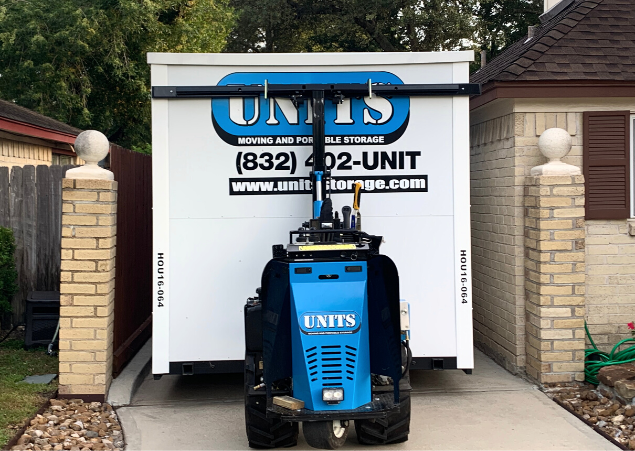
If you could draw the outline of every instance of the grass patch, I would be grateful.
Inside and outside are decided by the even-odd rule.
[[[58,373],[58,359],[47,355],[44,348],[33,349],[28,351],[23,349],[23,342],[19,340],[7,340],[0,345],[0,450],[4,447],[16,432],[15,426],[20,426],[38,411],[41,406],[52,394],[57,388],[57,379],[50,384],[33,384],[19,383],[24,377],[32,375]]]

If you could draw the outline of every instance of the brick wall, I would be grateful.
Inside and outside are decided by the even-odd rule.
[[[471,125],[471,212],[472,228],[474,335],[476,345],[512,372],[524,367],[524,314],[523,259],[523,235],[522,186],[518,182],[516,174],[516,155],[514,140],[518,127],[514,115],[512,114]]]
[[[569,155],[562,160],[570,164],[581,165],[582,151],[582,113],[523,113],[509,113],[503,116],[484,120],[473,119],[471,126],[471,187],[474,308],[474,336],[476,345],[512,372],[523,371],[526,365],[525,340],[524,233],[524,185],[532,167],[545,163],[545,159],[539,152],[538,139],[546,129],[554,127],[564,128],[572,135],[573,147]]]
[[[607,351],[620,340],[631,335],[626,324],[635,320],[635,236],[629,235],[627,220],[591,220],[586,222],[585,258],[586,262],[586,321],[597,345]],[[562,161],[582,168],[583,160],[583,112],[578,112],[568,113],[520,113],[525,116],[527,145],[524,153],[527,158],[525,168],[526,175],[531,166],[543,163],[544,158],[540,157],[537,147],[537,139],[544,130],[555,126],[566,129],[572,137],[572,150]],[[535,133],[530,132],[535,126]]]
[[[583,381],[584,362],[585,270],[584,178],[580,176],[553,176],[527,177],[525,189],[525,248],[526,328],[526,373],[541,383],[549,383]]]
[[[63,179],[62,208],[61,295],[59,359],[60,381],[59,393],[61,397],[80,397],[87,399],[103,400],[112,379],[116,224],[116,198],[117,182],[101,180]]]
[[[588,220],[587,225],[586,252],[587,274],[586,288],[587,324],[596,344],[602,349],[607,351],[620,340],[631,336],[626,324],[635,320],[635,236],[629,235],[627,220]]]
[[[558,127],[567,130],[572,137],[572,150],[562,161],[582,168],[583,138],[582,117],[585,106],[570,107],[563,105],[559,113],[555,102],[545,102],[546,112],[532,112],[524,106],[525,111],[509,113],[495,119],[473,120],[471,130],[472,210],[475,340],[476,344],[513,371],[525,366],[524,332],[518,329],[524,322],[523,314],[525,302],[523,292],[524,276],[518,272],[518,259],[524,254],[522,234],[518,227],[524,225],[522,190],[532,167],[546,163],[538,148],[538,138],[548,128]],[[585,289],[586,319],[597,345],[606,351],[621,339],[631,336],[626,324],[635,320],[635,237],[629,234],[627,220],[591,221],[585,223],[585,250],[586,273]],[[495,116],[491,107],[489,112],[473,114],[473,118],[486,115]],[[513,111],[515,107],[512,102],[511,107],[497,107],[501,111]],[[603,109],[598,103],[592,109]],[[617,109],[607,104],[606,110]]]

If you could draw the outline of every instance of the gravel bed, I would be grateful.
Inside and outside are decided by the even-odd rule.
[[[51,399],[49,408],[41,415],[37,415],[31,422],[12,450],[33,450],[37,451],[62,450],[80,451],[93,450],[122,450],[124,446],[123,434],[116,414],[109,404],[97,402],[87,403],[80,399],[63,400],[59,399]]]
[[[611,399],[589,384],[578,388],[569,388],[556,393],[552,396],[563,404],[565,408],[578,415],[612,438],[626,448],[635,450],[635,407],[631,404],[623,404],[617,399]]]

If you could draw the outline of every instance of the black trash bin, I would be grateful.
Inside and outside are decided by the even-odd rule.
[[[59,320],[60,312],[60,292],[50,291],[33,291],[28,294],[26,302],[26,317],[25,346],[27,348],[39,345],[48,346],[54,338]]]

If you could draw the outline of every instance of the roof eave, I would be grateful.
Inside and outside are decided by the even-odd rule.
[[[3,117],[0,117],[0,130],[4,130],[13,133],[47,140],[57,142],[69,144],[74,144],[77,135],[50,129]]]
[[[470,111],[483,106],[497,99],[510,98],[582,98],[605,97],[635,97],[635,81],[589,80],[558,80],[554,81],[491,81],[483,85],[481,96],[473,96],[470,100]]]

